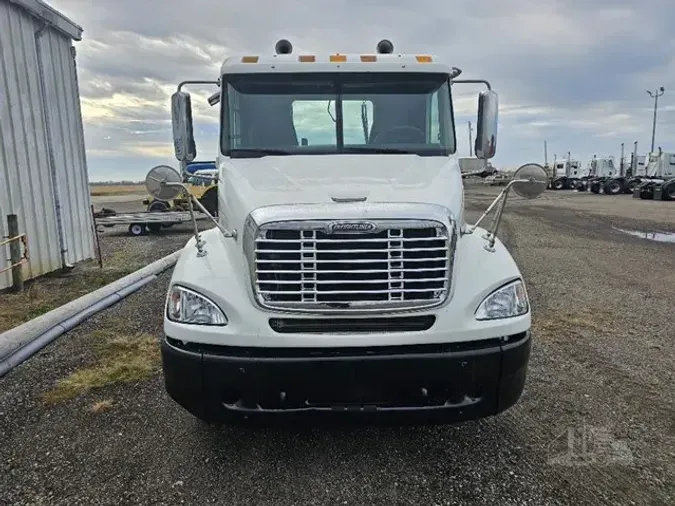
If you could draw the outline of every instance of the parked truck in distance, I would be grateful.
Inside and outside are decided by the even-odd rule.
[[[580,161],[572,159],[568,157],[568,159],[559,160],[555,160],[553,166],[553,175],[548,186],[552,189],[557,190],[568,190],[575,189],[578,182],[583,176]]]
[[[524,387],[531,345],[531,311],[524,279],[509,251],[497,236],[507,197],[512,191],[524,198],[537,198],[547,186],[545,170],[538,164],[523,165],[476,223],[469,224],[465,215],[462,176],[456,155],[452,92],[457,85],[478,84],[487,88],[479,94],[475,154],[485,162],[496,154],[498,98],[486,80],[458,80],[461,71],[425,54],[397,54],[388,40],[380,41],[376,52],[361,54],[295,54],[289,41],[278,41],[275,54],[233,56],[224,61],[208,102],[222,108],[217,162],[218,217],[211,218],[216,227],[196,234],[186,245],[173,271],[165,305],[162,352],[165,386],[171,398],[202,420],[224,422],[283,419],[307,416],[446,423],[496,415],[516,403]],[[196,157],[190,95],[183,88],[205,81],[184,81],[171,99],[175,154],[182,167]],[[186,193],[182,173],[161,165],[147,177],[148,192],[169,199]],[[193,205],[207,213],[196,198]],[[480,226],[491,215],[489,227]]]
[[[637,198],[671,201],[675,201],[675,153],[663,152],[659,147],[659,151],[648,155],[644,176],[638,178],[639,184],[634,189],[633,196]]]
[[[617,167],[612,157],[600,158],[594,157],[590,164],[589,176],[578,183],[578,190],[582,191],[589,190],[594,193],[608,195],[633,194],[635,198],[665,200],[670,201],[675,200],[675,154],[665,153],[661,151],[644,156],[637,155],[637,147],[631,158],[630,165]]]

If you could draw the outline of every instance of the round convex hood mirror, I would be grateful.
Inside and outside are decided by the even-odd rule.
[[[146,177],[145,185],[148,192],[154,199],[165,201],[171,200],[177,197],[183,192],[183,188],[179,186],[168,186],[164,183],[181,183],[182,179],[179,173],[173,168],[167,165],[159,165],[150,170]]]
[[[533,199],[538,197],[546,190],[548,177],[545,169],[541,165],[534,163],[530,163],[522,166],[515,171],[513,178],[514,181],[521,180],[528,180],[520,182],[514,182],[512,186],[515,193],[520,196],[527,199]]]

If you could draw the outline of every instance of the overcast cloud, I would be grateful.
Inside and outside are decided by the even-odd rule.
[[[172,154],[168,98],[179,81],[187,79],[216,79],[221,61],[230,54],[272,52],[276,40],[287,37],[298,50],[316,53],[341,52],[371,52],[379,39],[390,38],[399,52],[430,52],[463,69],[465,78],[487,78],[500,94],[500,135],[495,166],[514,167],[529,161],[543,162],[543,140],[548,140],[550,158],[570,152],[585,163],[594,154],[620,156],[620,143],[625,142],[627,153],[638,140],[642,153],[650,147],[653,104],[645,90],[666,86],[666,95],[660,100],[657,145],[675,151],[675,36],[671,26],[675,15],[675,3],[670,0],[458,0],[353,0],[313,1],[118,0],[50,0],[50,4],[84,28],[83,42],[77,43],[81,90],[91,180],[143,179],[148,169],[159,163],[175,163]],[[217,115],[204,100],[194,99],[199,159],[216,157]],[[475,121],[475,95],[481,88],[465,87],[456,99],[459,155],[469,156],[467,121]],[[209,89],[197,89],[196,93],[207,97]]]

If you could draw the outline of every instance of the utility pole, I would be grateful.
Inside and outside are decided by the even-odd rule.
[[[624,143],[621,143],[621,150],[620,169],[620,176],[623,177],[624,175]]]
[[[545,167],[546,169],[550,168],[548,166],[547,149],[547,142],[545,139],[544,144],[544,151],[545,163]]]
[[[653,93],[648,90],[647,92],[654,100],[653,128],[652,132],[651,149],[650,153],[654,153],[655,139],[656,127],[657,117],[658,101],[659,97],[663,95],[665,91],[665,89],[662,85],[658,90]]]
[[[469,138],[470,152],[470,157],[473,157],[473,150],[472,131],[472,124],[470,120],[468,123]]]

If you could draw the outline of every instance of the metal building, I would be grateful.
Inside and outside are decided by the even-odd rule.
[[[27,234],[29,260],[23,267],[25,280],[95,257],[94,228],[91,214],[88,178],[75,55],[74,41],[81,40],[82,28],[39,0],[0,0],[0,237],[7,237],[7,214],[18,214],[20,232]],[[8,266],[9,247],[0,245],[0,272]],[[0,274],[0,290],[11,285],[11,273]]]

